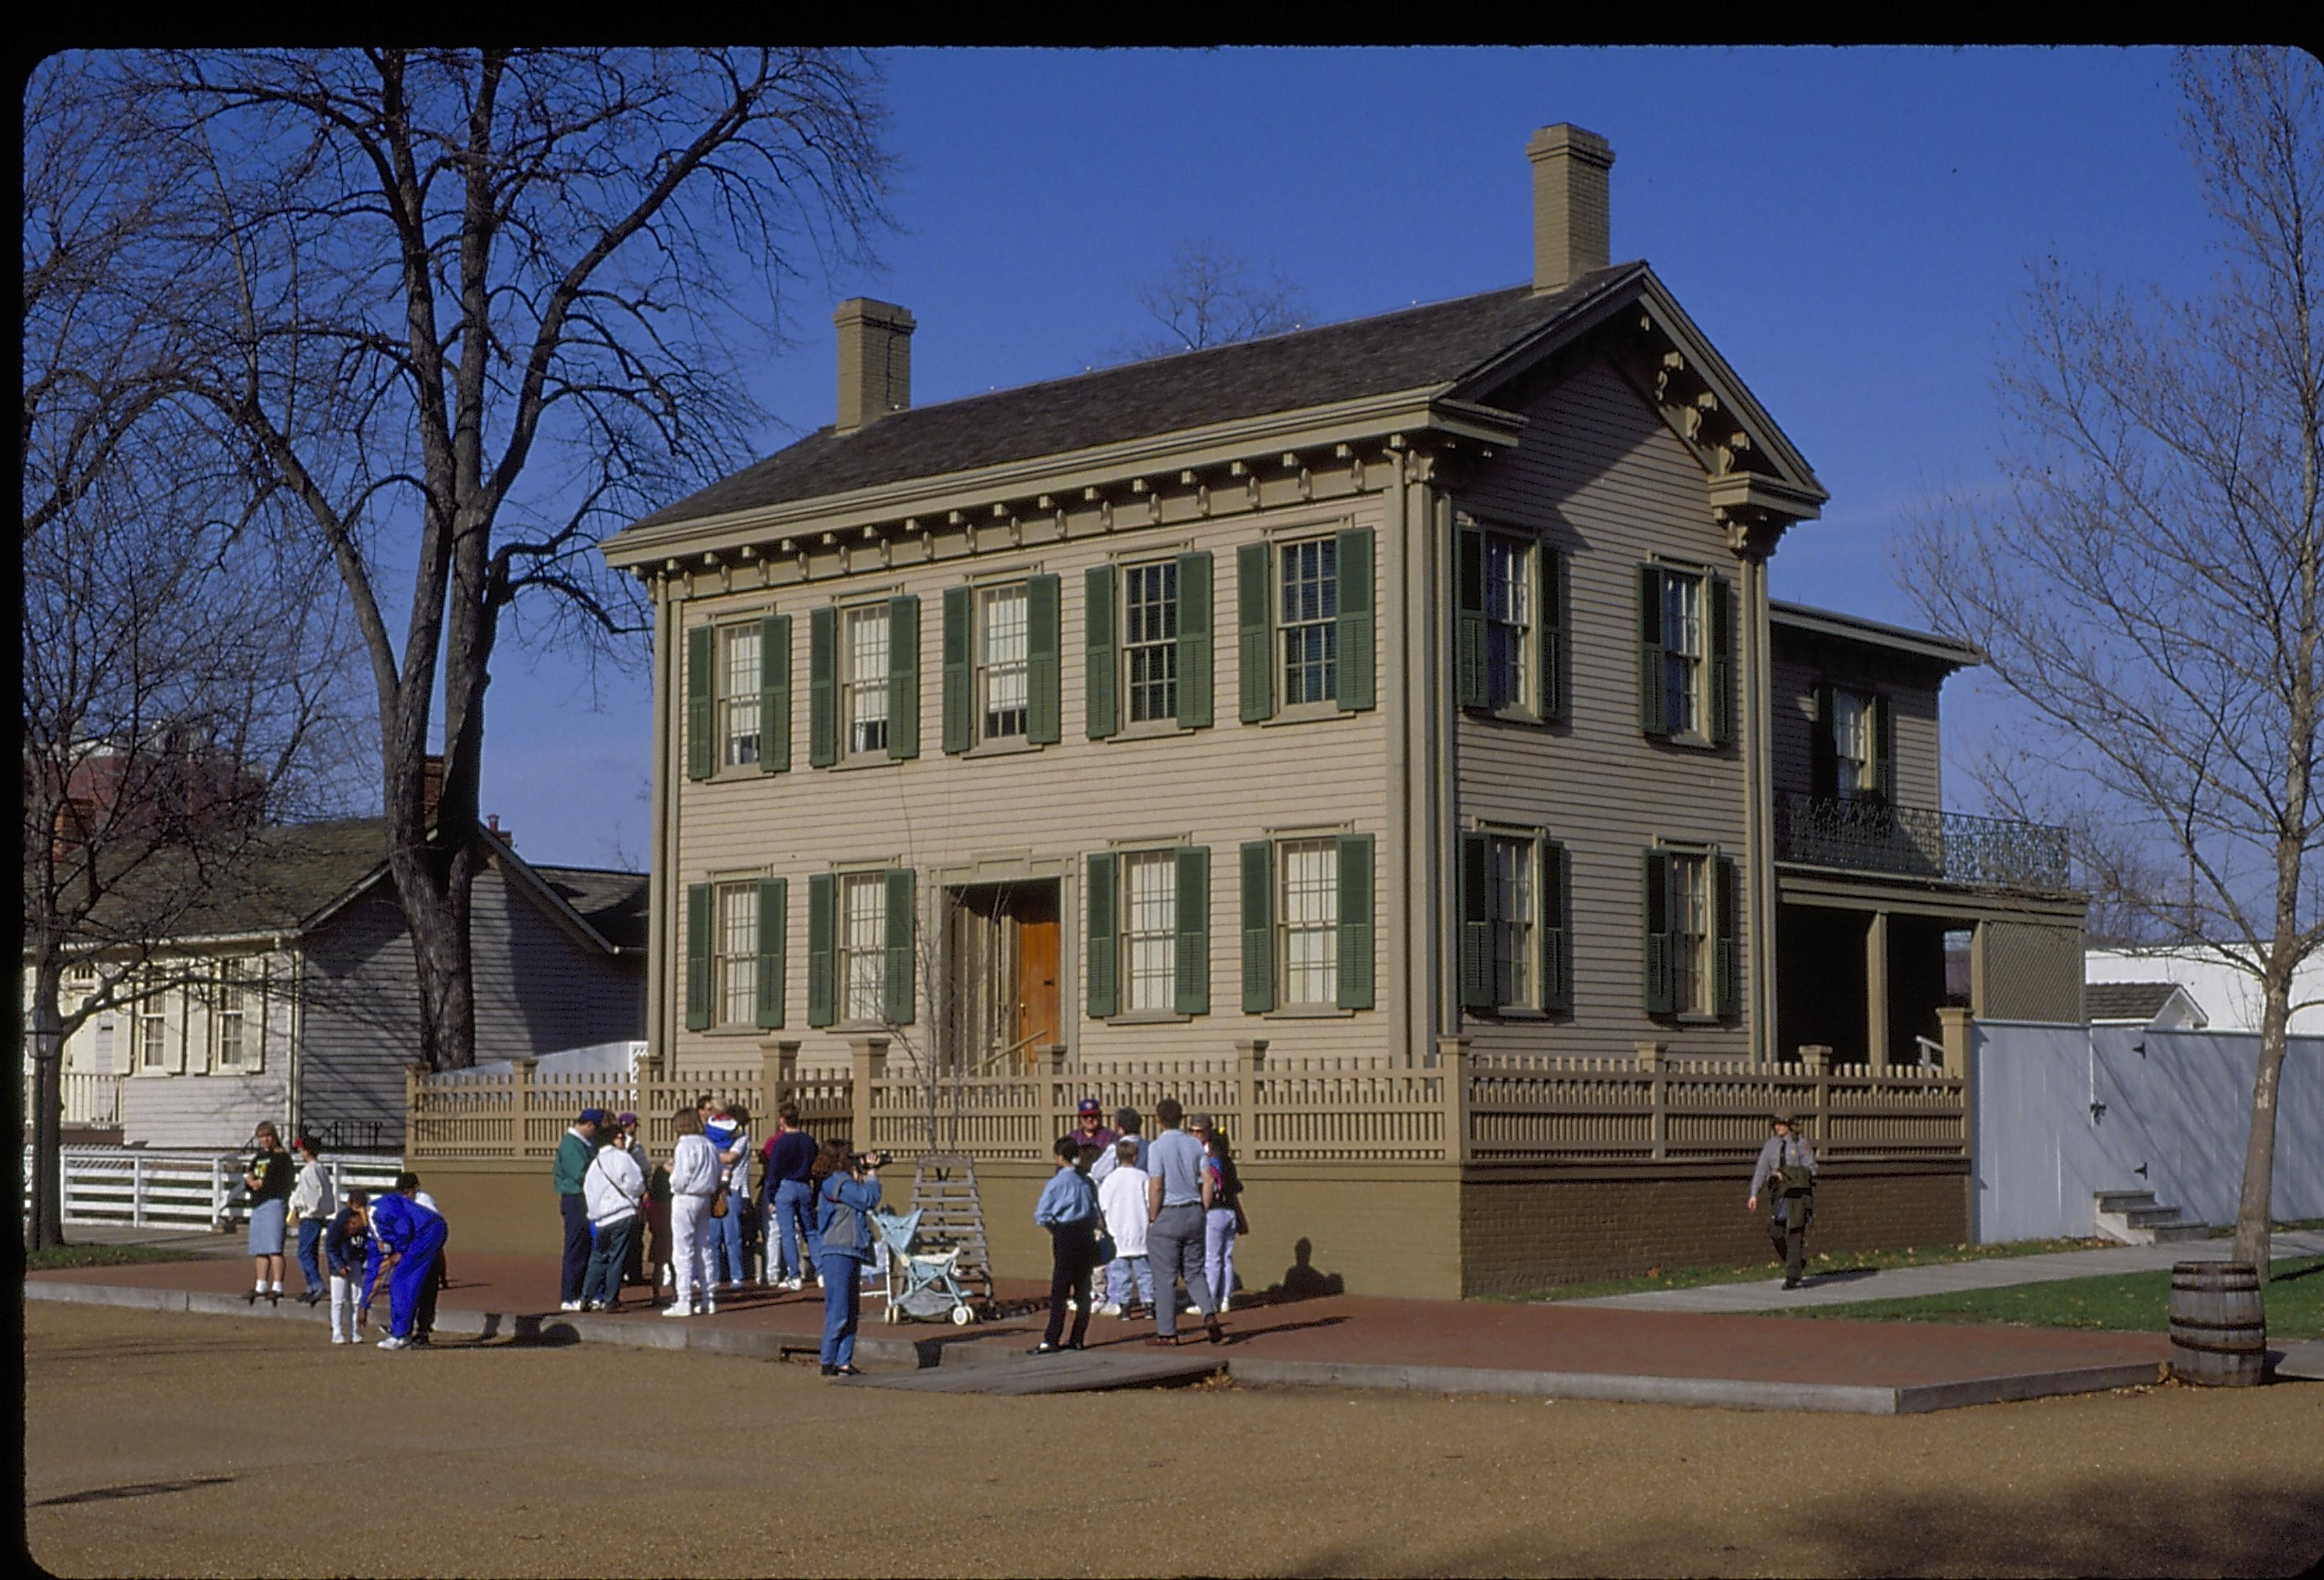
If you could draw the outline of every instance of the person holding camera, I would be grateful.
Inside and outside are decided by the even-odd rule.
[[[882,1198],[877,1170],[888,1160],[882,1153],[852,1154],[843,1142],[825,1141],[811,1169],[816,1199],[817,1270],[824,1292],[825,1310],[820,1359],[823,1376],[860,1374],[852,1363],[859,1318],[862,1269],[872,1261],[873,1234],[870,1215]]]
[[[1805,1233],[1812,1220],[1813,1186],[1819,1166],[1812,1145],[1796,1132],[1795,1116],[1786,1110],[1772,1116],[1770,1139],[1763,1144],[1751,1181],[1746,1211],[1757,1211],[1762,1191],[1773,1187],[1767,1230],[1771,1241],[1785,1269],[1784,1289],[1799,1289],[1803,1278]]]

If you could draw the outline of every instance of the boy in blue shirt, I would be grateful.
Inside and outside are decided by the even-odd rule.
[[[1034,1222],[1052,1233],[1053,1269],[1048,1320],[1043,1340],[1032,1353],[1038,1355],[1083,1348],[1092,1308],[1091,1275],[1097,1262],[1095,1229],[1099,1221],[1096,1190],[1077,1166],[1082,1145],[1078,1135],[1060,1136],[1053,1149],[1057,1167],[1037,1203]],[[1069,1342],[1059,1344],[1069,1303],[1075,1316]]]
[[[322,1246],[328,1276],[332,1344],[364,1344],[357,1326],[355,1307],[358,1282],[372,1251],[372,1238],[368,1219],[368,1195],[362,1191],[351,1191],[345,1206],[327,1229]]]

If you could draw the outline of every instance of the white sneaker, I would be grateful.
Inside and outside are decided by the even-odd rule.
[[[1118,1303],[1110,1301],[1096,1307],[1095,1314],[1113,1317],[1120,1317],[1121,1307]]]
[[[1080,1307],[1077,1300],[1069,1298],[1066,1303],[1066,1308],[1069,1313],[1078,1313]]]
[[[797,1277],[793,1277],[781,1280],[779,1287],[782,1290],[795,1292],[800,1290],[803,1287],[803,1279]]]
[[[1231,1308],[1231,1295],[1221,1298],[1218,1307],[1218,1313],[1222,1315],[1228,1313]]]
[[[692,1312],[687,1307],[678,1305],[673,1305],[662,1310],[661,1315],[666,1317],[684,1318],[691,1316]]]
[[[402,1350],[410,1347],[410,1340],[391,1335],[379,1341],[377,1347],[383,1350]]]
[[[717,1309],[715,1296],[706,1297],[703,1306],[703,1315],[715,1315]]]
[[[565,1312],[573,1312],[584,1309],[584,1303],[578,1300],[567,1300],[560,1302],[559,1310]]]
[[[346,1335],[335,1333],[331,1336],[330,1342],[334,1344],[343,1344],[350,1342]]]

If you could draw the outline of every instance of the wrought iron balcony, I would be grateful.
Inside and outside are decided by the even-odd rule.
[[[1794,793],[1778,798],[1777,847],[1781,859],[1813,865],[1915,875],[1974,885],[2060,890],[2070,887],[2067,843],[2064,829],[2025,822],[1861,800],[1847,800]]]

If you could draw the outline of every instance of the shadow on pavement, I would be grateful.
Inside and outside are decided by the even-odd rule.
[[[97,1488],[38,1500],[28,1506],[49,1507],[143,1497],[186,1491],[206,1486],[232,1483],[238,1478],[230,1474],[144,1483]]]

